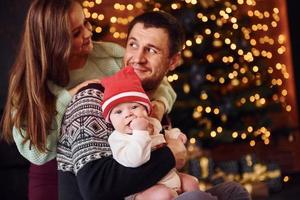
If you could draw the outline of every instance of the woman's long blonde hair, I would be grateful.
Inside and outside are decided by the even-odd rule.
[[[13,140],[12,131],[13,127],[27,132],[23,136],[25,142],[29,140],[31,145],[35,146],[39,151],[43,152],[47,151],[46,146],[46,139],[49,132],[53,126],[52,122],[56,112],[56,98],[50,91],[47,83],[50,81],[55,84],[63,87],[67,85],[69,81],[68,62],[71,45],[71,35],[69,25],[69,16],[68,12],[74,0],[35,0],[32,3],[27,14],[22,37],[18,54],[10,73],[8,95],[1,122],[3,130],[3,138],[9,142]]]

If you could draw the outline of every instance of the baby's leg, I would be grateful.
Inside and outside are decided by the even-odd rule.
[[[157,184],[137,194],[134,200],[172,200],[178,196],[177,192],[165,186],[166,185]]]
[[[181,182],[181,186],[182,192],[187,192],[192,191],[199,190],[199,183],[197,178],[188,174],[183,173],[179,173],[178,171],[178,174],[180,178]]]

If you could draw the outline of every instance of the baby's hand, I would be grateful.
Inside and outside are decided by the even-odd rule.
[[[145,118],[141,117],[136,117],[138,118],[133,119],[131,123],[130,124],[130,128],[134,130],[147,130],[147,129],[149,125],[149,120]]]

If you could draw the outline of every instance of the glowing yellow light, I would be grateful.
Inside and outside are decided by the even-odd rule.
[[[214,35],[215,38],[220,38],[220,34],[217,32],[215,32]]]
[[[202,13],[198,13],[197,16],[200,20],[204,15]]]
[[[237,3],[240,4],[244,4],[244,0],[238,0]]]
[[[196,119],[201,117],[201,113],[195,112],[193,112],[193,118]]]
[[[196,139],[194,138],[190,138],[189,142],[192,144],[195,144],[196,143]]]
[[[222,116],[221,114],[221,120],[222,122],[226,122],[227,121],[227,117],[224,113]]]
[[[223,128],[219,126],[218,128],[217,126],[217,132],[220,133],[223,131]]]
[[[209,19],[205,16],[203,16],[202,19],[203,22],[207,22],[208,20]]]
[[[289,180],[289,176],[284,176],[283,181],[284,182],[288,182]]]
[[[225,78],[224,77],[220,77],[219,79],[219,83],[221,83],[221,84],[225,83]]]
[[[101,4],[102,2],[102,0],[95,0],[96,5],[97,4]]]
[[[248,78],[247,77],[243,77],[242,79],[242,83],[247,84],[248,82]]]
[[[274,9],[273,7],[273,12],[277,14],[279,13],[279,9],[275,7]]]
[[[216,21],[216,17],[213,13],[211,16],[210,14],[210,19],[214,21],[215,19]]]
[[[286,106],[286,111],[289,112],[292,110],[292,107],[289,105]]]
[[[258,72],[259,69],[258,66],[253,66],[252,70],[254,71],[252,72]]]
[[[186,49],[183,51],[183,55],[188,58],[192,57],[193,55],[192,51],[191,51],[187,49]]]
[[[207,81],[208,80],[212,80],[213,79],[212,75],[208,74],[206,76]]]
[[[209,53],[206,57],[206,58],[209,63],[213,63],[214,61],[214,59],[212,55],[210,54]]]
[[[190,88],[189,84],[185,83],[184,85],[183,83],[183,89],[184,93],[188,94],[190,92]]]
[[[135,7],[139,9],[140,9],[144,6],[143,5],[141,2],[137,2],[136,4],[135,2]]]
[[[283,89],[281,93],[283,96],[287,96],[287,92],[288,93],[286,89]]]
[[[119,32],[115,32],[114,34],[113,32],[113,37],[115,38],[119,38],[120,37],[120,33]]]
[[[270,141],[269,139],[264,139],[264,144],[267,145],[271,142]]]
[[[206,92],[201,92],[201,98],[202,100],[206,100],[208,97],[208,96]]]
[[[226,38],[224,42],[227,44],[230,44],[231,42],[232,41],[228,38]]]
[[[238,136],[238,131],[237,133],[236,131],[232,133],[232,137],[235,138],[239,137]]]
[[[203,111],[203,107],[201,106],[197,106],[196,110],[198,111],[196,112],[202,112]]]
[[[120,38],[123,39],[127,38],[127,33],[123,32],[120,33]]]
[[[113,18],[112,16],[110,20],[111,22],[112,23],[116,23],[117,21],[117,17],[113,16]]]
[[[267,71],[268,71],[269,74],[272,74],[273,72],[273,68],[271,67],[269,67]]]
[[[132,4],[128,4],[126,7],[128,11],[129,10],[130,11],[134,9],[134,6]]]
[[[85,18],[87,18],[87,19],[91,17],[91,13],[87,12],[88,13],[83,13],[85,14]]]
[[[231,49],[234,50],[237,48],[236,44],[232,43],[230,46]]]
[[[207,28],[206,30],[205,28],[205,32],[208,36],[209,35],[211,34],[211,30]]]
[[[250,146],[253,147],[256,145],[255,141],[253,140],[250,141]]]
[[[242,139],[246,139],[247,138],[247,134],[246,133],[242,133],[241,136]]]
[[[206,113],[210,113],[211,112],[211,108],[210,107],[206,107],[205,110]]]
[[[95,3],[91,1],[90,3],[89,1],[89,7],[92,8],[95,6]]]
[[[126,9],[125,5],[120,5],[120,8],[118,8],[122,11],[124,11]]]
[[[210,137],[216,137],[217,133],[215,131],[211,131],[210,135],[212,136]]]
[[[197,44],[201,44],[203,39],[201,37],[197,37],[195,40],[195,41]]]
[[[271,17],[270,16],[269,12],[265,11],[264,14],[265,17],[267,18]]]
[[[176,3],[172,3],[171,6],[171,7],[173,10],[178,9],[178,5]]]
[[[88,7],[89,5],[89,1],[83,1],[82,4],[83,7]]]
[[[187,40],[186,43],[187,46],[192,46],[192,41],[191,40]]]
[[[217,114],[216,115],[220,113],[220,110],[217,108],[215,108],[213,112],[215,113],[213,114]]]
[[[253,130],[253,127],[251,126],[250,125],[247,129],[247,130],[250,134]]]
[[[99,21],[104,20],[104,18],[105,18],[103,14],[99,14],[98,16],[98,20],[101,20]]]
[[[100,33],[102,32],[102,28],[100,27],[96,27],[95,30],[95,32]]]
[[[91,16],[94,20],[95,19],[98,17],[98,14],[94,12],[94,14],[93,12]]]
[[[254,46],[257,44],[256,40],[255,39],[251,39],[250,42],[251,45]]]
[[[119,3],[115,3],[114,5],[114,9],[119,10],[121,5]]]
[[[240,56],[244,54],[243,50],[241,48],[240,50],[239,48],[238,53]]]
[[[234,78],[234,74],[233,73],[229,73],[228,76],[231,80],[232,79]]]
[[[232,28],[234,29],[238,29],[239,27],[239,25],[237,24],[232,24]]]
[[[195,5],[196,3],[197,5],[197,0],[191,0],[191,4]]]
[[[275,28],[276,26],[277,28],[277,22],[273,21],[271,22],[271,26]]]

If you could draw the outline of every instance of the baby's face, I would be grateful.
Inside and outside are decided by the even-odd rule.
[[[138,117],[147,117],[148,115],[145,106],[139,103],[134,102],[131,102],[127,103],[122,103],[113,108],[110,114],[110,120],[112,124],[115,129],[116,130],[122,133],[132,133],[132,129],[130,128],[130,124],[132,120]]]

